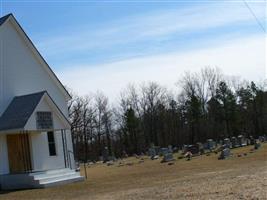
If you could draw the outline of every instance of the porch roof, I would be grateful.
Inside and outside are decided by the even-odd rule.
[[[26,95],[14,97],[13,99],[9,105],[0,118],[0,132],[6,131],[9,130],[26,130],[24,129],[27,123],[33,114],[38,105],[43,98],[45,96],[49,98],[53,105],[56,109],[56,112],[63,118],[65,122],[69,123],[65,116],[64,115],[57,106],[46,91],[42,91],[40,92]]]

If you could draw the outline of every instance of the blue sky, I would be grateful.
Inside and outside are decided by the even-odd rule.
[[[81,94],[85,94],[91,91],[102,90],[110,96],[118,94],[122,87],[126,86],[128,82],[139,84],[145,81],[156,81],[168,87],[173,86],[181,74],[186,70],[194,71],[206,66],[219,66],[226,74],[239,76],[253,80],[265,79],[266,51],[266,36],[251,13],[242,1],[171,1],[167,3],[162,1],[72,1],[14,1],[2,1],[2,15],[12,12],[43,55],[65,84]],[[247,2],[263,26],[266,26],[266,1],[251,1]]]

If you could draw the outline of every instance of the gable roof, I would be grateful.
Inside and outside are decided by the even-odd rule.
[[[31,40],[20,25],[12,13],[10,13],[0,18],[0,27],[6,22],[9,20],[14,20],[12,21],[16,23],[14,23],[20,31],[21,32],[23,33],[24,38],[28,41],[30,45],[33,49],[34,51],[43,63],[47,70],[49,75],[53,78],[59,87],[65,94],[70,100],[71,96],[67,90],[58,78],[51,68],[42,56]]]
[[[14,97],[8,107],[5,111],[0,118],[0,131],[9,130],[24,130],[24,128],[30,118],[34,112],[39,103],[43,98],[46,95],[53,104],[56,109],[66,122],[69,124],[69,121],[57,106],[50,96],[47,92],[48,91],[42,91],[40,92],[27,95],[19,96]]]
[[[0,130],[10,130],[24,128],[28,120],[34,111],[36,107],[45,93],[45,91],[28,95],[27,95],[15,97],[14,98],[11,102],[8,107],[0,118]]]

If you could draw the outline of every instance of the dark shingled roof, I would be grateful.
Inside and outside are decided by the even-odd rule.
[[[9,16],[13,15],[12,14],[8,14],[0,18],[0,27],[9,17]]]
[[[26,95],[14,97],[14,98],[11,102],[8,107],[5,111],[0,118],[0,131],[4,130],[23,129],[26,124],[28,120],[34,111],[36,107],[45,93],[46,93],[46,91],[42,91],[37,93]]]

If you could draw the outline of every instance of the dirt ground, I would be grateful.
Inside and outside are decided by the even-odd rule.
[[[172,166],[165,163],[160,163],[160,160],[151,160],[146,157],[143,162],[135,158],[129,158],[122,161],[123,166],[119,166],[119,161],[110,167],[105,164],[96,164],[87,168],[88,175],[88,179],[83,182],[62,186],[46,189],[40,189],[16,191],[0,192],[0,200],[18,200],[25,199],[29,200],[36,199],[48,200],[49,199],[56,200],[75,199],[80,200],[84,199],[105,200],[124,200],[128,199],[132,200],[147,199],[153,200],[164,199],[256,199],[267,199],[267,142],[258,150],[251,152],[252,146],[244,147],[232,150],[233,156],[226,160],[217,160],[218,155],[212,154],[210,156],[204,155],[198,157],[194,157],[190,162],[183,159],[177,159]],[[176,159],[179,156],[175,155]]]

